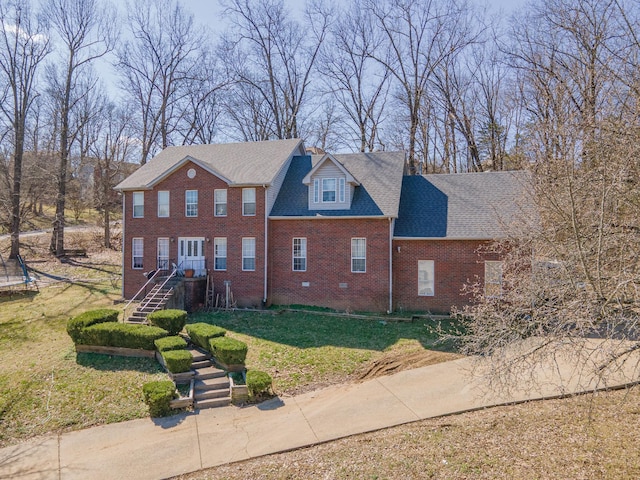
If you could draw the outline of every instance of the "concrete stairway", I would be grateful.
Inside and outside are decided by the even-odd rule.
[[[145,324],[148,323],[146,317],[151,313],[163,309],[173,294],[175,285],[181,280],[174,277],[167,282],[163,287],[161,284],[155,284],[147,294],[140,302],[133,313],[128,317],[125,323]]]
[[[229,381],[225,374],[225,371],[217,368],[213,363],[209,355],[196,349],[191,349],[190,352],[194,358],[192,368],[195,372],[194,383],[194,409],[200,409],[211,408],[230,405],[231,401],[229,386],[230,387]]]

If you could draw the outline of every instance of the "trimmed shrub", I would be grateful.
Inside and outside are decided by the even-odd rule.
[[[102,323],[84,329],[83,334],[83,344],[149,350],[155,350],[155,340],[167,336],[168,332],[158,327],[142,325],[137,325],[117,323]]]
[[[86,328],[96,324],[111,322],[117,322],[119,313],[117,310],[109,309],[99,309],[95,310],[90,310],[68,320],[66,328],[69,335],[75,344],[83,344],[83,332]]]
[[[192,341],[197,345],[206,350],[210,350],[209,340],[218,337],[224,337],[226,330],[220,327],[206,323],[197,323],[186,325],[187,332]]]
[[[190,371],[193,359],[192,355],[187,350],[169,350],[169,351],[160,352],[162,356],[168,371],[172,373],[181,373]]]
[[[166,337],[160,338],[154,341],[156,349],[160,352],[175,350],[182,350],[187,348],[187,342],[182,337],[178,336],[168,336]]]
[[[165,310],[160,310],[152,313],[147,316],[148,321],[153,325],[157,326],[166,330],[172,335],[177,335],[185,326],[187,319],[187,312],[182,310],[170,309]]]
[[[248,347],[244,342],[228,337],[218,337],[216,338],[212,338],[209,342],[211,352],[217,361],[227,365],[236,365],[245,363]]]
[[[246,373],[246,383],[249,395],[251,399],[258,399],[272,395],[272,385],[273,381],[271,376],[266,372],[255,370],[248,370]]]
[[[175,385],[172,381],[154,381],[143,384],[143,394],[145,403],[148,405],[151,417],[162,417],[171,415],[173,411],[170,406],[170,401],[178,397]]]

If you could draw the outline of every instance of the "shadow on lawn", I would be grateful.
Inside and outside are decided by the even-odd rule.
[[[283,312],[279,314],[247,312],[219,312],[193,314],[188,322],[204,322],[214,324],[234,332],[269,341],[301,348],[314,348],[328,346],[382,351],[395,344],[401,339],[416,340],[426,349],[450,352],[457,350],[454,340],[443,341],[441,332],[453,334],[461,326],[453,320],[434,322],[421,319],[410,322],[389,322],[378,319],[360,319],[345,317],[336,317],[313,313]]]
[[[91,353],[76,353],[76,360],[77,364],[86,367],[101,371],[136,371],[150,374],[163,373],[164,371],[155,359],[147,358],[128,357]]]

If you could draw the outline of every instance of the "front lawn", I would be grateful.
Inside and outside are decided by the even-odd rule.
[[[215,324],[228,330],[227,335],[248,343],[249,350],[246,362],[247,367],[268,372],[274,379],[274,389],[279,394],[293,394],[327,385],[353,380],[366,374],[367,367],[386,358],[416,358],[416,354],[428,354],[427,350],[440,350],[446,353],[429,355],[430,363],[454,358],[452,345],[441,344],[438,340],[437,324],[421,319],[414,322],[389,322],[381,318],[363,319],[329,316],[318,313],[299,313],[295,312],[263,313],[235,311],[231,312],[203,313],[192,315],[189,322],[205,322]]]

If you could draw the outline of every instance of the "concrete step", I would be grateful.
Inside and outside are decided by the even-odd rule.
[[[192,364],[192,369],[195,370],[195,376],[196,380],[204,380],[216,378],[225,378],[228,383],[226,376],[224,371],[214,367],[209,364],[209,366],[204,368],[194,368]]]
[[[147,324],[146,319],[142,318],[134,317],[129,317],[125,322],[125,323],[134,324]]]
[[[203,359],[205,360],[193,361],[192,366],[192,370],[196,370],[205,369],[213,366],[209,359]]]
[[[194,401],[194,409],[203,409],[220,407],[227,406],[231,405],[231,400],[230,396],[225,398],[221,398],[211,399],[199,401]]]
[[[229,398],[229,391],[226,389],[219,389],[217,390],[211,390],[199,392],[194,394],[194,401],[199,401],[217,398]]]
[[[217,378],[200,379],[196,379],[194,383],[194,389],[196,393],[204,391],[226,389],[228,390],[229,386],[228,378],[224,377],[215,377]]]
[[[194,348],[188,348],[188,350],[191,354],[193,358],[193,363],[208,360],[210,360],[211,356],[208,352],[204,352],[198,349]]]

